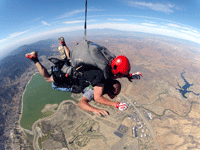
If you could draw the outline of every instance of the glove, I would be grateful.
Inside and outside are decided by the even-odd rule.
[[[140,76],[142,76],[142,73],[140,72],[135,72],[137,73],[130,74],[126,76],[131,83],[132,81],[132,79],[140,79]]]
[[[120,109],[118,110],[124,111],[128,109],[128,104],[126,103],[122,103],[118,102],[116,105],[116,108]]]
[[[132,82],[131,79],[140,79],[140,76],[142,76],[142,73],[141,72],[137,72],[132,74],[131,75],[130,73],[128,78],[130,82]]]

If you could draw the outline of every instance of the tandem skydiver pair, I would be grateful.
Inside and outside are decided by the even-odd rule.
[[[121,55],[117,57],[113,54],[106,48],[90,41],[84,40],[77,44],[74,49],[70,51],[66,45],[63,36],[59,40],[62,46],[61,45],[58,49],[61,55],[62,60],[55,58],[50,58],[49,60],[54,63],[51,70],[52,70],[50,75],[47,70],[39,61],[37,52],[34,52],[26,54],[26,57],[31,59],[35,64],[38,70],[47,82],[52,82],[52,88],[62,91],[76,93],[83,93],[83,96],[80,101],[78,105],[81,108],[87,111],[91,111],[99,115],[108,115],[108,112],[102,109],[95,108],[87,103],[93,99],[101,104],[115,107],[122,111],[126,110],[129,106],[125,103],[121,103],[112,101],[102,96],[106,94],[112,99],[116,97],[121,91],[121,86],[120,82],[115,79],[125,77],[130,81],[133,79],[139,79],[143,75],[139,72],[132,74],[129,73],[131,68],[129,60],[125,56]],[[64,71],[63,68],[64,64],[66,66]]]

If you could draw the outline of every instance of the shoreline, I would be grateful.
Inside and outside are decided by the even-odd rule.
[[[72,100],[63,100],[59,105],[56,111],[56,112],[49,116],[44,118],[39,119],[35,122],[34,123],[32,126],[32,130],[34,138],[33,136],[33,148],[36,149],[38,148],[35,147],[35,143],[38,137],[38,135],[36,138],[36,132],[38,131],[35,131],[36,125],[40,122],[50,118],[56,115],[57,115],[58,111],[59,112],[62,105],[67,102],[71,102],[75,105],[77,106],[77,104]]]
[[[22,95],[21,106],[21,111],[20,112],[18,121],[16,121],[18,124],[19,128],[21,128],[25,133],[25,130],[30,132],[34,132],[32,130],[28,129],[22,127],[20,121],[21,123],[21,119],[23,114],[23,104],[24,100],[23,102],[24,95],[26,91],[27,87],[32,79],[34,75],[38,74],[40,72],[36,72],[32,75],[31,76],[31,77],[25,87],[25,89]],[[58,111],[56,110],[53,112],[52,110],[53,114],[51,115],[49,116],[51,116]],[[72,97],[71,96],[69,100],[71,100]],[[57,110],[58,108],[60,104],[58,104]],[[49,117],[47,116],[48,117],[43,117],[45,118]],[[38,121],[37,119],[35,122]],[[63,102],[62,100],[61,104]],[[45,108],[44,106],[43,110]]]
[[[19,117],[19,120],[17,121],[20,128],[24,130],[24,128],[20,125],[22,124],[20,124],[23,112],[23,100],[24,94],[26,91],[26,89],[28,85],[32,79],[33,76],[39,73],[40,72],[37,72],[33,74],[27,84],[26,83],[25,89],[22,95],[21,109]],[[25,129],[27,130],[32,132],[32,130]]]

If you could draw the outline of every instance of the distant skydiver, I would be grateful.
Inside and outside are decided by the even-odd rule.
[[[26,58],[28,58],[35,63],[36,66],[39,72],[44,78],[47,82],[52,82],[52,87],[53,89],[67,92],[78,93],[82,92],[83,96],[80,101],[78,105],[82,109],[87,111],[91,111],[99,115],[108,115],[108,112],[102,109],[98,109],[88,104],[88,102],[94,99],[94,90],[90,89],[89,89],[88,85],[92,84],[87,82],[92,82],[93,85],[95,85],[95,81],[87,81],[84,76],[89,76],[98,80],[97,74],[99,74],[100,70],[91,70],[83,72],[82,73],[81,77],[78,77],[76,71],[73,71],[73,73],[69,75],[69,74],[64,73],[61,69],[63,66],[65,62],[54,58],[52,58],[48,59],[56,65],[52,68],[52,72],[53,73],[49,74],[46,68],[39,62],[38,57],[38,53],[36,52],[32,52],[27,54],[26,53]],[[105,80],[101,82],[106,85],[102,92],[102,97],[105,93],[106,94],[112,99],[116,97],[120,92],[121,88],[121,85],[119,81],[115,80]],[[101,104],[112,106],[117,108],[122,111],[126,110],[128,108],[127,104],[123,103],[116,102],[106,99],[106,101],[103,101]]]
[[[99,70],[97,76],[92,76],[96,78],[98,77],[98,81],[97,79],[93,79],[89,76],[85,79],[91,81],[95,80],[95,84],[92,84],[94,88],[94,98],[96,102],[103,104],[110,105],[110,104],[109,100],[103,97],[103,93],[105,85],[101,82],[104,80],[110,80],[119,78],[123,77],[127,77],[130,82],[132,82],[131,79],[140,79],[141,73],[139,72],[133,74],[129,74],[131,68],[130,65],[129,61],[126,57],[122,55],[118,56],[117,57],[113,54],[106,48],[90,41],[84,40],[76,45],[76,46],[70,53],[71,62],[73,67],[77,68],[81,67],[80,72],[87,70]],[[66,49],[67,47],[66,45],[63,37],[62,36],[59,40],[62,46]],[[114,102],[111,106],[116,106],[118,102]]]

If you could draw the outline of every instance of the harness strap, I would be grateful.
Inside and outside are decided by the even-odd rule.
[[[116,59],[116,56],[110,52],[107,48],[103,47],[102,47],[101,51],[100,51],[104,57],[105,57],[109,64],[111,64],[111,62],[115,57]]]

